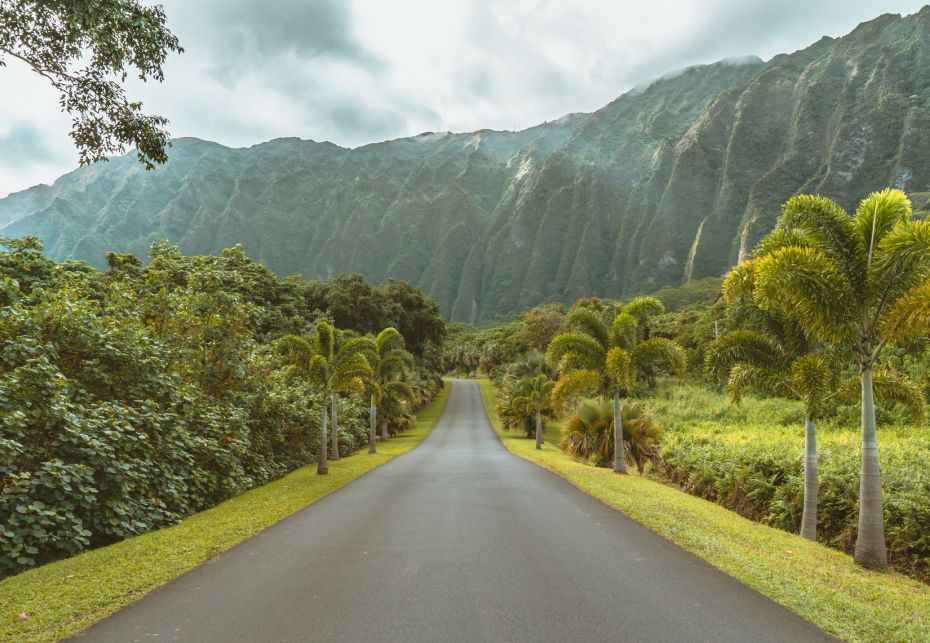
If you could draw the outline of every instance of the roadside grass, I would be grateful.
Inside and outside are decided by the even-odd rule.
[[[329,476],[316,476],[316,463],[297,469],[280,479],[237,496],[213,508],[190,516],[177,525],[142,535],[37,568],[0,581],[0,641],[55,641],[80,631],[157,588],[380,465],[412,449],[421,442],[437,423],[448,395],[450,385],[447,381],[438,396],[422,409],[413,428],[379,445],[377,454],[367,454],[365,446],[357,455],[329,462]],[[25,621],[19,617],[20,612],[29,615]]]
[[[611,471],[574,461],[547,440],[541,451],[535,450],[533,441],[502,430],[495,412],[495,386],[488,380],[479,380],[482,398],[492,424],[508,450],[559,475],[584,491],[627,515],[702,558],[723,571],[807,619],[833,635],[848,641],[930,641],[930,586],[896,572],[866,570],[856,565],[850,556],[783,531],[753,522],[717,505],[639,475],[618,476]]]

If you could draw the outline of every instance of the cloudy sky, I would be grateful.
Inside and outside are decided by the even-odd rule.
[[[824,35],[839,36],[880,13],[915,13],[924,2],[854,0],[508,0],[163,0],[172,30],[178,35],[187,52],[170,60],[165,84],[132,85],[131,97],[143,99],[146,110],[169,117],[173,136],[194,136],[242,147],[280,136],[296,136],[351,146],[430,131],[468,131],[482,128],[519,129],[572,112],[595,110],[635,85],[684,66],[751,54],[766,58],[805,47]],[[76,167],[77,155],[68,138],[70,119],[58,111],[57,96],[43,80],[15,61],[0,70],[0,195],[49,181]]]

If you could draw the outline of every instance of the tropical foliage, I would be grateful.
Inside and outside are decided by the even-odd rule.
[[[684,369],[686,361],[684,350],[672,339],[650,336],[650,321],[665,310],[663,304],[655,297],[636,297],[620,310],[608,327],[603,315],[586,305],[576,306],[566,318],[566,330],[552,339],[547,351],[547,359],[553,364],[558,364],[560,373],[552,396],[557,403],[564,404],[584,391],[613,396],[613,418],[622,417],[621,397],[629,395],[637,378],[643,379],[651,389],[655,387],[657,374],[662,371],[678,372]],[[621,450],[614,454],[614,471],[626,474],[626,459]],[[620,426],[614,425],[615,442],[622,442]]]
[[[293,363],[281,358],[279,337],[298,334],[312,345],[326,335],[328,310],[307,308],[306,281],[282,280],[234,247],[215,257],[185,257],[167,243],[153,245],[147,266],[131,255],[108,255],[109,270],[101,273],[80,262],[56,263],[43,256],[37,240],[4,240],[0,264],[0,576],[163,526],[317,459],[322,426],[320,409],[347,380],[354,388],[370,370],[364,357],[352,361],[353,374],[337,358],[325,390],[315,378],[294,377]],[[338,398],[341,450],[350,453],[367,442],[367,410],[360,398]],[[423,370],[417,404],[435,390],[435,377]],[[359,337],[347,341],[356,344],[373,341]]]
[[[930,221],[911,221],[911,203],[903,192],[889,189],[871,194],[862,201],[853,217],[825,197],[801,195],[786,202],[777,229],[761,241],[753,258],[734,269],[723,284],[728,293],[751,293],[760,308],[779,312],[800,325],[806,333],[853,356],[861,384],[862,424],[862,464],[860,476],[860,503],[856,561],[870,567],[883,567],[887,561],[885,540],[874,399],[873,372],[886,344],[907,342],[927,333],[930,323]]]
[[[593,462],[597,466],[610,466],[614,459],[613,405],[603,400],[583,400],[565,422],[561,432],[561,448],[576,459]],[[642,403],[624,404],[621,413],[621,423],[627,456],[636,466],[638,472],[643,473],[647,462],[655,462],[662,433],[661,429],[652,419],[645,415]]]
[[[625,461],[752,517],[850,551],[863,565],[882,566],[884,529],[892,562],[901,569],[926,576],[924,539],[930,520],[917,504],[906,518],[902,509],[926,482],[917,461],[899,450],[924,449],[919,426],[926,424],[930,390],[930,222],[913,218],[909,199],[899,190],[887,190],[867,196],[853,216],[823,197],[798,196],[785,203],[777,227],[723,280],[705,280],[626,301],[582,297],[567,311],[534,309],[503,325],[476,331],[458,325],[447,341],[443,367],[461,372],[485,371],[498,384],[497,412],[504,426],[533,436],[535,426],[520,389],[528,383],[527,338],[548,337],[546,368],[554,380],[551,420],[563,419],[560,446],[579,460],[623,470]],[[626,423],[622,426],[627,457],[616,458],[611,422],[622,397],[637,400],[637,417],[643,417],[644,449],[637,452]],[[883,423],[896,451],[883,457],[885,488],[877,474],[877,423]],[[849,463],[860,453],[848,433],[855,422],[866,446],[858,486],[849,475]],[[669,414],[669,402],[683,396],[688,405]],[[673,384],[659,384],[662,374],[684,376]],[[767,434],[772,424],[779,425],[777,447]],[[746,447],[731,449],[730,433]],[[732,409],[719,406],[720,399],[729,399]],[[660,423],[665,433],[651,430]]]

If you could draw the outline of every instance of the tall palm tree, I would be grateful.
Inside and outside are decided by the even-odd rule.
[[[633,387],[638,371],[645,373],[650,387],[655,385],[655,376],[660,370],[677,371],[685,366],[684,350],[674,341],[664,338],[644,338],[643,323],[651,317],[664,309],[658,299],[639,297],[619,312],[609,327],[595,310],[577,306],[566,316],[565,331],[554,338],[547,349],[547,359],[553,364],[559,364],[560,375],[552,396],[557,400],[563,400],[583,391],[590,391],[605,396],[613,396],[613,418],[620,418],[622,414],[621,396],[628,396]],[[627,474],[621,422],[613,422],[615,444],[621,445],[614,453],[614,472]]]
[[[727,388],[731,401],[738,404],[745,388],[751,388],[764,394],[801,400],[804,406],[805,422],[804,497],[800,536],[816,541],[817,525],[818,473],[818,458],[816,442],[816,422],[829,395],[836,390],[836,378],[824,356],[811,352],[793,353],[789,347],[791,343],[751,330],[736,330],[723,336],[711,345],[705,358],[705,369],[719,377],[728,376]]]
[[[364,380],[370,376],[371,368],[365,356],[369,348],[370,340],[358,337],[351,338],[346,341],[339,341],[339,331],[323,320],[316,323],[315,334],[310,338],[294,335],[285,336],[278,341],[278,348],[291,376],[298,377],[319,390],[323,394],[320,453],[317,474],[328,474],[327,439],[327,401],[342,392],[353,390],[360,392],[364,390]],[[333,440],[334,459],[338,459],[338,440],[334,421]]]
[[[405,339],[393,326],[383,330],[374,338],[368,358],[373,373],[367,382],[370,390],[370,434],[369,453],[376,453],[376,428],[378,420],[378,406],[387,398],[397,401],[410,400],[413,396],[413,390],[409,383],[410,375],[414,367],[414,358],[405,348]],[[388,419],[384,416],[381,420],[381,439],[386,440],[388,436]]]
[[[911,221],[911,203],[902,191],[887,189],[864,198],[853,217],[828,198],[806,195],[794,197],[783,206],[777,229],[760,243],[753,258],[734,269],[726,279],[726,287],[752,292],[758,305],[796,320],[811,336],[856,354],[860,387],[862,452],[860,478],[860,508],[855,560],[866,567],[884,567],[887,563],[874,401],[873,370],[885,346],[892,342],[903,342],[926,333],[930,320],[930,221]]]

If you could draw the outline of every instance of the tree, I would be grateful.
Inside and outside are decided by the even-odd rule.
[[[613,417],[622,417],[621,397],[629,396],[638,372],[645,375],[648,384],[654,387],[656,375],[660,370],[679,371],[686,365],[684,351],[672,340],[657,337],[645,339],[644,321],[662,309],[661,302],[652,298],[636,298],[628,307],[621,310],[608,327],[597,312],[588,307],[576,307],[568,314],[565,325],[568,330],[556,336],[548,347],[547,358],[551,363],[559,365],[560,375],[553,393],[556,400],[564,400],[583,391],[592,391],[605,396],[613,395],[614,403]],[[614,455],[614,472],[627,473],[625,458],[621,448]],[[622,444],[622,427],[618,424],[614,427],[615,441]]]
[[[518,380],[513,387],[512,405],[533,417],[535,422],[535,449],[542,450],[543,436],[542,414],[552,409],[552,405],[550,397],[555,384],[546,376],[541,374]]]
[[[816,424],[826,399],[835,390],[836,378],[824,357],[812,352],[793,354],[785,347],[787,343],[751,330],[737,330],[723,336],[712,344],[706,356],[706,368],[709,373],[728,378],[727,388],[731,401],[738,405],[744,389],[751,388],[768,395],[798,399],[803,402],[805,415],[804,497],[800,536],[815,541],[817,536],[818,462],[816,442]]]
[[[122,85],[133,67],[141,80],[163,81],[163,64],[169,54],[183,52],[177,39],[166,27],[166,17],[161,6],[146,6],[138,0],[77,0],[68,2],[41,0],[8,0],[0,4],[0,67],[5,65],[4,57],[20,60],[49,81],[59,93],[61,108],[73,116],[71,137],[77,147],[81,165],[105,159],[109,155],[124,152],[130,145],[136,148],[139,161],[148,169],[167,160],[166,148],[170,145],[164,117],[143,114],[141,103],[128,100]]]
[[[613,410],[611,403],[601,400],[583,400],[563,426],[560,445],[563,450],[574,458],[585,461],[594,458],[596,466],[607,466],[615,457],[616,436],[612,428],[618,424],[614,422]],[[640,473],[644,472],[645,462],[656,459],[658,443],[662,433],[660,427],[645,414],[642,405],[635,403],[623,405],[620,424],[625,447]]]
[[[371,340],[356,336],[340,343],[339,331],[325,320],[316,323],[316,333],[309,339],[301,336],[287,335],[277,342],[279,350],[291,376],[301,378],[324,393],[321,408],[322,418],[320,452],[317,473],[328,474],[326,423],[327,425],[327,397],[334,402],[339,393],[351,390],[363,392],[365,380],[371,377],[372,370],[366,358]],[[333,450],[338,460],[338,443],[337,428],[334,422],[333,433]]]
[[[389,311],[389,319],[385,325],[394,325],[405,339],[409,351],[418,358],[423,357],[429,346],[439,346],[445,336],[446,325],[437,302],[422,291],[406,281],[391,279],[377,289],[385,300]]]
[[[521,315],[519,326],[515,333],[515,339],[518,344],[535,350],[544,351],[554,336],[560,332],[564,324],[565,318],[565,307],[557,302],[529,309]]]
[[[412,400],[413,392],[409,382],[410,373],[414,366],[413,356],[406,350],[403,336],[392,326],[381,331],[373,341],[372,350],[368,357],[372,370],[372,374],[368,381],[372,414],[369,453],[376,452],[375,440],[376,426],[379,405],[388,398],[395,402]],[[385,441],[388,437],[388,417],[384,414],[381,420],[381,439]]]
[[[730,272],[724,287],[750,293],[761,308],[778,312],[800,324],[813,337],[856,355],[860,383],[862,452],[860,478],[860,508],[855,560],[865,567],[885,567],[887,561],[875,415],[873,371],[886,344],[905,341],[926,334],[930,325],[930,221],[911,221],[911,204],[904,192],[888,189],[868,195],[852,217],[831,200],[820,196],[800,195],[785,203],[776,229],[759,243],[753,257]]]

